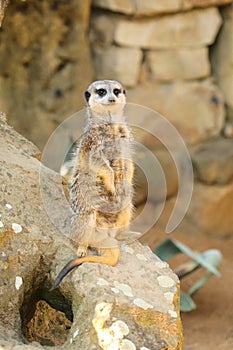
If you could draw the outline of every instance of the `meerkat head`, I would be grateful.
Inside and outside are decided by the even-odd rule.
[[[119,82],[112,80],[101,80],[91,83],[85,92],[85,98],[88,105],[92,111],[98,114],[104,113],[102,114],[111,113],[116,114],[122,111],[124,107],[126,100],[125,95],[125,91],[123,87]]]

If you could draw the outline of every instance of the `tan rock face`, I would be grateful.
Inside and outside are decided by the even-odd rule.
[[[213,66],[213,73],[216,78],[220,88],[223,92],[227,107],[228,116],[233,122],[233,44],[232,46],[233,38],[233,3],[223,9],[222,13],[224,20],[224,24],[217,39],[217,41],[211,53],[211,59]]]
[[[159,202],[163,200],[162,190],[164,185],[166,185],[166,191],[165,195],[167,198],[176,195],[178,188],[179,183],[177,170],[176,165],[168,151],[164,149],[160,149],[157,147],[153,147],[152,151],[158,162],[157,168],[153,169],[156,174],[156,178],[148,179],[142,170],[136,168],[134,179],[135,185],[134,204],[138,207],[139,204],[144,203],[147,199],[154,203]],[[151,160],[144,156],[144,162],[143,160],[144,169],[151,169],[152,166],[155,167],[155,164],[151,165]],[[153,189],[150,189],[148,194],[148,180],[154,182]],[[141,154],[137,153],[137,158],[139,158]],[[166,184],[163,183],[164,179]],[[151,176],[148,173],[147,176]]]
[[[193,150],[191,154],[194,167],[196,175],[198,181],[202,182],[208,185],[221,185],[229,183],[233,180],[233,139],[231,138],[227,139],[222,138],[218,139],[212,140],[199,145]]]
[[[131,87],[136,85],[138,81],[142,58],[142,50],[135,48],[122,48],[114,46],[110,46],[112,47],[102,50],[95,49],[94,61],[94,65],[96,74],[96,79],[108,79],[109,77],[112,79],[118,80],[127,87]]]
[[[208,81],[203,82],[181,82],[170,84],[152,84],[138,87],[128,92],[128,100],[157,111],[170,121],[177,129],[187,143],[196,143],[200,141],[219,134],[223,126],[225,116],[224,111],[224,106],[222,96],[218,88]],[[145,111],[146,115],[145,123],[148,122],[148,111]],[[151,115],[151,123],[153,117]]]
[[[181,6],[181,0],[160,0],[156,1],[150,0],[149,1],[137,0],[136,5],[136,14],[141,15],[152,15],[161,13],[174,12],[179,10]]]
[[[121,12],[127,14],[133,14],[135,9],[135,6],[134,1],[130,0],[94,0],[93,3],[93,5],[98,7],[101,8],[106,9],[117,12]]]
[[[182,0],[184,9],[189,9],[195,7],[201,7],[218,6],[225,5],[231,2],[233,0]]]
[[[218,236],[223,236],[232,235],[233,219],[233,184],[232,182],[228,184],[221,186],[210,186],[198,183],[195,184],[192,198],[189,210],[184,220],[184,224],[188,223],[194,227],[200,232],[204,232],[213,235]]]
[[[114,267],[96,264],[84,264],[74,272],[67,276],[62,283],[60,290],[51,291],[51,286],[58,272],[75,254],[67,236],[59,234],[57,226],[52,225],[41,196],[41,184],[40,177],[42,168],[46,176],[43,188],[54,201],[54,206],[59,212],[62,191],[60,176],[43,166],[37,158],[38,149],[6,124],[3,115],[0,120],[0,263],[1,296],[0,301],[0,346],[7,350],[24,350],[47,349],[47,345],[61,344],[69,336],[63,346],[56,345],[56,349],[81,350],[92,348],[108,350],[122,346],[133,349],[145,347],[151,349],[155,346],[159,349],[165,346],[169,350],[182,350],[182,334],[179,310],[179,282],[177,277],[170,269],[167,263],[160,261],[149,248],[135,242],[121,246],[121,255],[119,263]],[[24,335],[30,340],[40,341],[43,345],[25,344],[21,334],[21,320],[23,325]],[[58,310],[63,311],[73,322],[71,329],[65,316],[60,314]],[[44,305],[44,300],[51,306]]]
[[[72,1],[68,3],[60,2],[53,6],[47,2],[32,1],[11,2],[7,9],[0,35],[0,99],[1,107],[10,118],[11,122],[18,130],[31,139],[38,145],[42,147],[57,124],[76,111],[82,108],[85,104],[82,94],[86,87],[92,79],[92,69],[88,42],[86,36],[89,19],[90,1],[80,2]]]
[[[221,24],[221,18],[217,8],[207,8],[209,9],[195,10],[185,13],[176,14],[168,16],[158,17],[156,20],[154,19],[131,20],[131,21],[122,20],[117,23],[114,40],[120,45],[132,47],[153,48],[169,48],[192,47],[198,47],[212,44],[215,38]]]
[[[218,6],[224,5],[231,2],[231,0],[155,0],[146,0],[148,1],[140,0],[135,1],[131,0],[124,1],[120,0],[94,0],[93,2],[94,6],[104,9],[110,10],[114,12],[120,12],[126,14],[147,15],[151,15],[176,12],[197,7],[203,7]]]
[[[4,17],[4,12],[6,5],[7,7],[8,1],[9,0],[3,0],[2,2],[1,0],[0,9],[0,26],[1,28],[2,21]]]
[[[93,2],[95,6],[101,8],[110,10],[114,12],[120,12],[126,14],[148,15],[152,15],[162,13],[172,12],[176,11],[180,9],[182,0],[156,0],[158,1],[149,0],[145,1],[141,0],[137,0],[136,2],[132,0],[122,1],[124,0],[94,0]]]
[[[205,47],[201,48],[195,49],[183,49],[165,50],[149,51],[146,56],[149,74],[150,79],[165,81],[169,81],[179,79],[195,79],[207,77],[210,75],[210,65],[208,57],[208,49]]]

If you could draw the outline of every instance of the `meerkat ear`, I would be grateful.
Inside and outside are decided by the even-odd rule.
[[[124,88],[123,90],[123,94],[126,94],[126,92]]]
[[[84,95],[87,102],[88,102],[91,95],[91,93],[87,91],[85,91]]]

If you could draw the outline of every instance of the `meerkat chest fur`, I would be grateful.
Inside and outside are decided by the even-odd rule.
[[[90,182],[89,184],[91,189],[95,186],[97,192],[103,199],[111,201],[118,196],[121,192],[126,194],[126,188],[132,185],[131,173],[132,169],[131,144],[132,140],[131,135],[126,123],[107,123],[100,126],[91,126],[87,132],[79,151],[77,162],[77,171],[80,179],[82,173],[84,175],[88,171]]]

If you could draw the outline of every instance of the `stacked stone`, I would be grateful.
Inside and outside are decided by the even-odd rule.
[[[95,8],[92,12],[91,27],[91,39],[96,79],[113,78],[119,80],[128,87],[128,101],[149,107],[166,117],[177,129],[189,147],[194,167],[195,177],[193,196],[188,214],[184,219],[190,228],[196,225],[198,231],[225,235],[232,234],[233,168],[233,137],[233,60],[233,39],[232,0],[173,0],[143,1],[93,0]],[[167,203],[173,206],[178,188],[179,182],[174,164],[169,154],[158,146],[153,138],[146,136],[140,140],[155,153],[163,169],[167,183]],[[140,205],[147,196],[146,180],[139,171],[138,179],[139,189],[136,200]],[[148,115],[140,114],[140,118],[145,118],[144,125],[148,124]],[[158,183],[158,190],[154,195],[155,202],[159,192],[160,183]]]
[[[225,5],[233,0],[198,0],[140,1],[94,0],[94,5],[101,10],[93,12],[92,23],[92,41],[94,62],[96,78],[110,77],[117,79],[130,88],[130,101],[151,107],[159,112],[167,118],[177,127],[181,134],[188,143],[195,143],[219,134],[225,123],[224,101],[220,90],[215,86],[211,75],[212,71],[209,59],[209,46],[213,44],[219,31],[222,21],[217,5]]]

